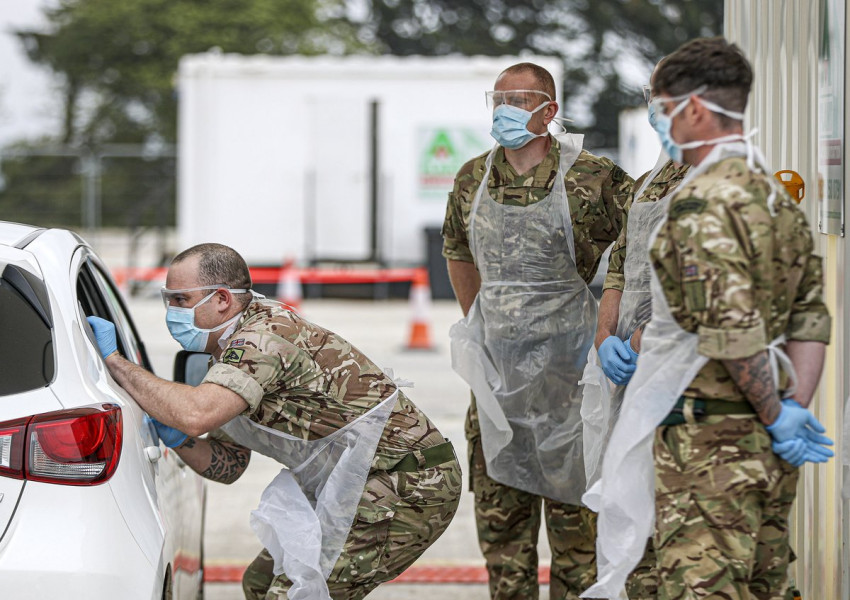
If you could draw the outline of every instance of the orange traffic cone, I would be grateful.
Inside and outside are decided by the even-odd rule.
[[[430,319],[431,291],[427,269],[419,268],[415,273],[410,290],[410,304],[412,315],[409,339],[406,348],[410,350],[432,350],[433,346],[430,331]]]
[[[277,287],[277,300],[295,312],[299,312],[302,298],[301,279],[292,259],[287,259],[282,266]]]

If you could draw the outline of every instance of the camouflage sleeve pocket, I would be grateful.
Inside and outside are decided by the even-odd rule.
[[[264,393],[262,387],[248,374],[236,367],[225,363],[217,363],[209,370],[202,383],[213,383],[229,389],[241,397],[249,406],[248,413],[252,414],[256,409],[263,397]]]
[[[683,298],[685,306],[690,313],[707,311],[708,307],[708,299],[707,278],[700,273],[699,267],[695,264],[685,264],[682,269],[682,288]]]

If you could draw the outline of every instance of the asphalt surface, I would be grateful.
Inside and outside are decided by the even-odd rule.
[[[399,300],[372,301],[319,299],[303,301],[300,311],[305,317],[344,336],[383,368],[392,368],[396,377],[412,380],[416,387],[405,391],[447,437],[453,441],[460,457],[466,454],[463,426],[469,395],[466,385],[451,369],[448,334],[450,326],[462,316],[455,301],[434,301],[430,307],[429,327],[434,350],[405,350],[411,332],[411,312],[408,302]],[[254,454],[249,467],[241,478],[230,486],[209,482],[207,486],[208,500],[205,525],[204,562],[208,569],[220,572],[246,566],[262,548],[249,525],[249,514],[257,505],[262,491],[280,469],[274,460]],[[466,491],[462,497],[458,512],[446,533],[423,554],[413,567],[432,566],[439,577],[455,567],[483,568],[475,532],[472,494]],[[171,379],[174,355],[180,348],[169,336],[164,323],[164,309],[158,294],[152,293],[129,299],[130,308],[158,375]],[[369,595],[370,599],[430,598],[475,600],[488,598],[486,584],[445,583],[386,583]],[[207,600],[237,600],[243,597],[239,583],[206,583],[205,593]],[[541,566],[548,564],[550,552],[543,532],[539,546]],[[541,597],[548,597],[547,586],[542,587]]]

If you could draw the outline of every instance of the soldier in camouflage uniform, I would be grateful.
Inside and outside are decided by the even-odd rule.
[[[584,507],[555,501],[499,482],[488,476],[475,397],[473,396],[465,427],[469,446],[470,488],[474,495],[479,543],[487,565],[491,598],[538,598],[537,567],[537,541],[542,509],[552,553],[550,597],[573,599],[595,576],[595,515]],[[497,90],[538,90],[543,93],[533,103],[551,101],[531,117],[526,128],[538,136],[519,148],[497,147],[492,158],[492,168],[486,169],[488,153],[468,161],[458,172],[448,203],[442,232],[444,239],[443,254],[447,261],[451,281],[464,315],[468,314],[481,286],[480,269],[486,265],[477,265],[470,244],[470,222],[475,196],[483,181],[491,198],[498,204],[514,207],[533,207],[552,194],[559,167],[560,144],[545,128],[557,112],[551,75],[540,67],[524,63],[507,69],[497,80]],[[592,279],[605,249],[616,239],[624,220],[624,205],[632,186],[631,177],[609,160],[582,150],[564,178],[574,241],[575,264],[585,283]],[[507,236],[501,246],[480,249],[494,260],[522,252],[524,241]],[[515,306],[504,304],[507,327],[514,316]],[[521,256],[517,259],[533,267],[538,256]],[[548,235],[552,237],[563,234],[552,223]],[[530,331],[514,331],[517,337],[533,337]],[[574,484],[584,490],[583,475]],[[565,255],[552,258],[555,262],[570,258]],[[585,355],[573,357],[582,366]],[[566,384],[576,386],[577,379]]]
[[[250,451],[219,430],[204,439],[196,436],[215,429],[241,413],[255,422],[303,440],[322,439],[359,418],[398,390],[392,379],[342,337],[306,320],[277,303],[251,299],[250,275],[244,261],[233,249],[216,244],[202,244],[179,254],[170,265],[164,296],[172,307],[194,309],[194,323],[209,333],[202,347],[217,359],[201,384],[195,388],[161,380],[114,354],[106,362],[114,376],[154,418],[160,437],[203,477],[226,483],[234,482],[248,465]],[[347,539],[327,582],[332,599],[360,599],[381,583],[393,579],[414,562],[445,530],[457,509],[461,485],[461,471],[451,446],[424,414],[400,391],[377,445]],[[286,574],[274,576],[271,555],[264,549],[244,574],[243,587],[247,599],[285,599],[291,583]]]
[[[668,159],[665,163],[638,178],[633,186],[634,194],[627,203],[627,218],[617,240],[611,249],[607,272],[600,301],[595,346],[598,351],[601,344],[609,337],[614,336],[616,341],[623,344],[630,343],[633,355],[639,352],[641,328],[648,320],[650,312],[649,281],[639,276],[628,277],[630,282],[644,284],[638,289],[629,288],[628,292],[639,292],[642,296],[641,303],[632,316],[634,323],[621,323],[620,303],[627,286],[627,278],[624,272],[627,257],[628,215],[633,204],[655,203],[673,193],[687,173],[689,165],[676,163]],[[644,557],[629,577],[627,584],[627,593],[630,600],[650,600],[656,598],[658,583],[655,552],[650,539]],[[614,396],[615,403],[622,402],[622,389],[618,389]],[[629,375],[615,383],[627,385]],[[641,226],[655,228],[656,221]],[[616,338],[619,329],[623,338]],[[634,367],[635,357],[630,361]],[[652,98],[646,97],[647,103]],[[611,373],[605,372],[611,378]]]
[[[617,240],[612,248],[600,303],[595,345],[597,349],[602,342],[610,336],[617,336],[618,324],[620,313],[620,301],[626,288],[626,278],[624,271],[626,257],[628,222],[626,221]],[[627,205],[627,211],[635,203],[647,203],[656,202],[672,193],[682,180],[687,172],[689,165],[679,165],[668,159],[657,171],[649,171],[636,180],[634,187],[635,191],[642,190],[638,198],[631,197]],[[655,554],[651,541],[648,541],[645,555],[639,564],[631,574],[627,584],[627,593],[630,600],[650,600],[656,598],[658,583]],[[633,353],[639,352],[640,328],[649,318],[642,314],[637,328],[626,326],[620,343],[632,343]],[[622,402],[622,392],[615,395],[615,402]],[[629,292],[636,291],[650,292],[647,285],[645,290],[634,290],[629,287]],[[647,296],[645,313],[649,312],[649,300]]]
[[[693,166],[670,203],[667,216],[651,248],[651,261],[661,289],[653,297],[653,319],[645,330],[642,355],[626,396],[624,410],[650,412],[652,403],[676,406],[654,432],[656,550],[661,599],[726,598],[791,599],[786,570],[793,556],[788,541],[788,516],[796,491],[797,467],[805,461],[822,462],[832,453],[820,445],[830,443],[816,419],[806,409],[819,379],[831,322],[822,298],[822,260],[814,254],[810,230],[802,213],[764,166],[760,153],[745,140],[741,124],[752,79],[751,67],[738,48],[720,38],[691,40],[665,59],[656,72],[652,89],[660,118],[655,125],[668,154]],[[785,370],[776,384],[769,354],[778,354],[785,335],[785,350],[797,373],[796,391],[791,391]],[[677,324],[679,333],[666,330],[680,345],[666,350],[653,329],[658,315]],[[616,427],[604,461],[611,469],[619,457],[620,436]],[[603,554],[610,534],[613,547],[622,548],[613,531],[599,539]],[[665,379],[680,399],[663,397],[660,382]],[[587,595],[599,593],[608,571]],[[689,375],[685,361],[696,365],[696,376]],[[639,439],[644,432],[632,429],[624,434]],[[610,493],[628,496],[629,490],[621,487]],[[607,524],[605,502],[599,518]],[[634,460],[622,469],[638,470]],[[671,373],[683,374],[675,384]],[[621,531],[631,529],[620,520]]]

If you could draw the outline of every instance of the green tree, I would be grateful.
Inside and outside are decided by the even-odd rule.
[[[611,147],[617,145],[617,115],[621,109],[641,102],[640,88],[658,60],[691,37],[718,35],[722,32],[723,0],[370,0],[370,14],[362,20],[361,37],[380,45],[383,52],[399,55],[496,55],[531,53],[560,56],[564,62],[564,109],[567,116],[575,119],[578,127],[588,127],[588,145]]]
[[[227,53],[283,55],[339,54],[368,48],[357,37],[357,26],[344,19],[345,0],[60,0],[56,6],[46,11],[48,25],[45,31],[17,31],[30,59],[55,71],[64,99],[63,128],[56,138],[21,143],[4,151],[0,184],[0,218],[49,225],[79,226],[82,221],[92,222],[92,196],[103,226],[173,225],[175,217],[175,161],[169,153],[156,159],[109,155],[110,144],[136,144],[150,148],[167,146],[175,141],[178,92],[174,84],[181,56],[215,49]],[[102,170],[96,181],[85,177],[93,164]],[[93,163],[80,158],[87,156],[103,156]]]
[[[169,142],[175,141],[177,96],[175,81],[179,60],[185,54],[203,52],[216,48],[227,53],[284,55],[297,54],[341,53],[364,47],[356,38],[354,28],[341,18],[344,0],[60,0],[58,6],[45,12],[50,26],[46,32],[18,31],[32,60],[49,67],[61,77],[65,102],[65,113],[62,142],[73,144],[95,144],[107,142],[144,142],[153,139]]]

